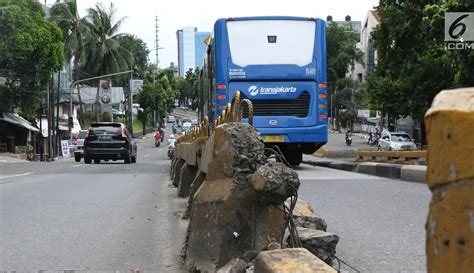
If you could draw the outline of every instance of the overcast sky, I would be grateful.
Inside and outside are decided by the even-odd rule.
[[[198,31],[212,31],[213,24],[219,18],[267,15],[281,15],[311,17],[318,17],[325,20],[327,15],[332,15],[334,20],[344,20],[345,15],[350,15],[354,21],[363,21],[368,11],[378,4],[379,0],[255,0],[240,0],[236,1],[224,0],[94,0],[77,0],[80,16],[86,16],[86,8],[93,7],[98,1],[108,6],[112,1],[116,9],[116,19],[126,16],[126,20],[122,26],[121,32],[133,34],[144,40],[152,51],[150,55],[150,61],[155,63],[155,37],[155,16],[159,17],[159,31],[160,47],[164,47],[159,53],[160,67],[168,67],[170,62],[177,62],[177,48],[176,31],[187,26],[198,27]],[[56,0],[47,0],[47,4],[53,4]]]

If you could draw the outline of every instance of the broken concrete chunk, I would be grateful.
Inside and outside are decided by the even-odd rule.
[[[299,187],[300,183],[297,173],[292,169],[279,162],[269,162],[259,167],[251,177],[251,182],[257,193],[264,198],[276,204],[282,204],[288,197],[295,195]]]
[[[307,249],[322,260],[329,264],[331,264],[335,257],[336,251],[336,247],[339,240],[339,237],[335,234],[319,230],[304,228],[297,227],[298,234],[302,243],[303,247]],[[289,237],[288,240],[292,240]]]
[[[254,273],[282,273],[305,272],[335,273],[338,272],[321,260],[317,257],[316,257],[307,250],[303,248],[289,248],[285,249],[280,249],[260,252],[255,261]]]
[[[298,200],[295,207],[293,211],[293,218],[294,222],[297,227],[309,228],[318,230],[327,231],[327,225],[325,221],[321,218],[317,216],[310,204],[302,200]],[[290,205],[290,201],[288,199],[285,203],[288,208]]]
[[[235,258],[231,260],[225,265],[218,270],[217,273],[245,273],[246,271],[247,263],[244,261],[238,258]]]

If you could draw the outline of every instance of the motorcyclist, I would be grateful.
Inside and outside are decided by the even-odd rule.
[[[169,148],[172,147],[174,148],[175,146],[176,140],[174,139],[174,135],[170,135],[169,139],[167,140],[167,144]]]
[[[346,140],[350,138],[352,138],[352,133],[350,129],[348,129],[345,135]]]
[[[173,133],[176,133],[177,127],[176,123],[173,123],[172,125],[172,129]]]
[[[161,134],[161,142],[163,142],[164,141],[165,133],[163,128],[159,128],[159,131],[158,129],[160,136]]]
[[[160,141],[162,138],[160,132],[157,132],[154,136],[155,141]]]

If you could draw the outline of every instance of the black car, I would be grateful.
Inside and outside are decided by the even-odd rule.
[[[137,153],[137,147],[134,139],[124,124],[120,123],[104,122],[92,123],[84,142],[84,160],[86,164],[90,164],[93,159],[95,163],[100,163],[101,160],[124,160],[125,164],[136,163]]]

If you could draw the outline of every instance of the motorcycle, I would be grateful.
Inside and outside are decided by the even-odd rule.
[[[155,147],[159,147],[161,143],[162,142],[158,139],[155,139]]]
[[[347,146],[351,146],[352,142],[352,137],[346,137],[346,144]]]
[[[172,128],[173,134],[176,134],[177,130],[176,128]]]
[[[168,149],[167,156],[168,154],[169,159],[172,159],[173,158],[173,154],[174,148],[173,146],[169,146]]]

